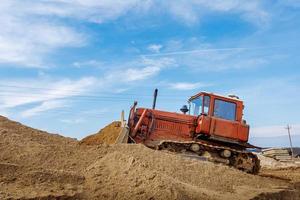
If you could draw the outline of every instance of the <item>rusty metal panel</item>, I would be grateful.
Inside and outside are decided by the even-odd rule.
[[[213,136],[223,137],[226,138],[230,138],[234,140],[239,140],[238,133],[238,123],[237,123],[227,120],[220,119],[212,117],[211,124],[210,134]]]
[[[247,142],[248,141],[249,133],[249,127],[248,125],[244,125],[240,124],[239,127],[238,136],[239,140],[243,142]]]

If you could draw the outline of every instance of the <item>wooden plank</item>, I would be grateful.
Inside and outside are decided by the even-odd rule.
[[[268,155],[281,154],[289,154],[288,150],[286,149],[271,149],[269,150],[264,150],[263,153],[264,155]]]

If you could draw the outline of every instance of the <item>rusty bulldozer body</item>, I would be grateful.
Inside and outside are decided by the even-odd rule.
[[[203,159],[228,165],[249,173],[256,174],[259,172],[260,166],[259,160],[256,155],[247,150],[250,148],[258,148],[248,143],[249,129],[249,125],[242,119],[244,106],[242,101],[235,96],[231,96],[227,97],[205,92],[199,93],[191,97],[188,101],[189,107],[185,106],[180,110],[184,113],[167,112],[155,109],[157,90],[156,91],[152,109],[146,108],[137,108],[137,102],[131,107],[127,125],[122,131],[117,142],[122,143],[141,143],[151,148],[176,152],[195,158]]]

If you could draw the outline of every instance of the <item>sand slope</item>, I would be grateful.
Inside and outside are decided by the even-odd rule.
[[[75,140],[33,129],[12,121],[0,116],[0,199],[247,199],[256,198],[261,199],[270,194],[277,194],[291,185],[288,181],[275,178],[256,176],[244,173],[226,166],[184,158],[175,154],[148,149],[142,145],[130,145],[126,144],[112,145],[84,145]]]
[[[102,129],[97,133],[86,137],[81,140],[80,142],[81,144],[92,145],[97,145],[105,143],[106,144],[115,144],[115,142],[121,130],[121,122],[119,121],[114,121]]]

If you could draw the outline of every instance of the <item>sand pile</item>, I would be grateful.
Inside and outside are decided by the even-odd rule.
[[[263,191],[276,192],[281,188],[286,186],[286,182],[277,179],[273,180],[268,178],[247,174],[223,165],[218,165],[208,162],[203,162],[181,157],[175,154],[148,149],[141,145],[134,145],[118,144],[120,145],[109,146],[105,155],[86,168],[86,176],[93,188],[93,192],[94,196],[100,199],[251,199]]]
[[[97,133],[89,136],[81,140],[80,144],[93,145],[97,145],[105,143],[108,144],[115,144],[115,142],[121,130],[121,122],[117,121],[115,121],[113,122],[102,129]]]
[[[250,175],[228,167],[207,162],[188,159],[178,155],[149,149],[141,145],[125,144],[111,145],[101,144],[96,146],[92,145],[80,145],[76,140],[36,130],[11,121],[5,118],[0,117],[0,199],[104,199],[249,199],[254,198],[263,199],[261,195],[277,194],[281,191],[290,186],[288,181],[280,179]]]
[[[0,116],[0,199],[38,199],[69,198],[78,196],[81,192],[85,178],[78,171],[87,164],[77,159],[81,151],[76,147],[78,142],[75,140],[33,129],[12,121]]]

